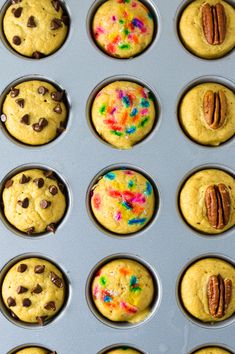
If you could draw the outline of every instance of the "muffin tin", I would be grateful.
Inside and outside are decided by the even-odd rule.
[[[63,269],[69,284],[69,298],[59,316],[44,327],[24,326],[20,323],[12,323],[1,313],[0,320],[1,354],[10,353],[23,344],[32,343],[55,350],[60,354],[87,354],[104,353],[111,345],[127,343],[147,354],[189,354],[208,343],[228,348],[233,354],[235,350],[233,337],[235,328],[233,319],[228,323],[221,323],[219,327],[211,325],[203,326],[192,321],[181,309],[178,298],[178,279],[185,266],[203,255],[220,256],[235,262],[235,228],[219,236],[203,236],[189,228],[182,219],[178,207],[178,193],[183,181],[196,169],[211,166],[229,170],[233,175],[235,170],[234,158],[235,148],[234,138],[218,147],[209,148],[193,143],[183,132],[178,122],[177,109],[182,93],[195,82],[207,80],[227,83],[234,91],[234,51],[223,58],[215,60],[205,60],[195,57],[182,46],[177,33],[177,22],[180,11],[189,1],[143,0],[154,12],[158,23],[156,36],[151,46],[142,54],[132,59],[124,60],[109,57],[98,49],[92,40],[89,29],[94,9],[102,2],[66,0],[66,4],[71,20],[70,30],[66,42],[56,53],[40,60],[33,60],[20,56],[5,46],[4,41],[0,42],[1,70],[0,90],[3,98],[6,89],[12,82],[37,76],[45,78],[66,90],[70,110],[67,131],[51,143],[40,147],[31,147],[20,144],[7,136],[2,125],[0,133],[0,181],[4,180],[11,171],[23,167],[43,166],[56,171],[68,188],[69,206],[66,216],[55,234],[49,233],[42,237],[20,237],[1,221],[0,226],[0,265],[2,277],[6,265],[17,257],[27,254],[38,254],[53,261]],[[93,223],[87,209],[87,197],[90,184],[100,171],[115,166],[133,167],[145,173],[155,183],[159,196],[159,206],[156,216],[149,227],[131,237],[111,237]],[[100,262],[118,254],[136,258],[149,266],[156,276],[157,296],[150,318],[137,326],[113,326],[97,319],[88,306],[90,300],[87,286],[92,269]],[[151,134],[143,141],[130,150],[120,151],[101,141],[91,130],[87,109],[92,94],[103,81],[108,82],[117,75],[127,79],[132,78],[150,87],[155,95],[159,107],[157,124]],[[4,8],[4,1],[0,0],[0,6]]]

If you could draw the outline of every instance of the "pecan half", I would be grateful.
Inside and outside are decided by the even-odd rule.
[[[207,213],[207,217],[209,222],[212,227],[219,230],[224,228],[228,224],[230,216],[231,208],[231,201],[229,191],[226,185],[221,183],[217,185],[213,185],[209,186],[206,190],[205,197],[205,201]]]
[[[203,105],[204,119],[211,129],[215,130],[219,128],[224,125],[226,119],[227,111],[227,99],[225,93],[221,90],[217,91],[219,92],[214,92],[210,90],[205,93],[203,100]]]
[[[207,41],[210,45],[216,45],[221,44],[223,43],[225,39],[227,26],[226,23],[226,15],[224,7],[221,3],[218,3],[214,6],[210,6],[210,4],[206,3],[202,8],[202,24],[204,35]]]
[[[231,300],[232,292],[232,281],[229,279],[223,279],[220,274],[218,275],[219,276],[215,275],[210,276],[207,286],[207,294],[209,311],[212,317],[217,318],[221,318],[224,316],[229,304]]]

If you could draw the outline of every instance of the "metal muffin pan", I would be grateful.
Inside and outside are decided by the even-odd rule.
[[[10,353],[20,346],[29,343],[56,350],[58,354],[97,354],[118,343],[127,344],[149,354],[189,354],[208,343],[225,347],[235,354],[234,336],[235,324],[233,320],[225,326],[200,326],[183,313],[178,302],[177,287],[179,276],[186,265],[202,255],[208,254],[219,255],[235,261],[235,228],[218,237],[201,236],[186,225],[180,215],[177,202],[179,189],[186,176],[199,167],[212,166],[234,172],[235,139],[218,147],[210,148],[195,144],[184,134],[178,122],[177,112],[180,99],[186,88],[195,80],[206,77],[211,81],[217,78],[234,86],[234,51],[223,58],[215,60],[205,60],[195,57],[182,46],[176,30],[179,10],[187,2],[159,0],[144,1],[155,9],[158,23],[157,34],[151,46],[142,54],[132,59],[122,60],[109,57],[95,46],[88,31],[93,0],[80,1],[66,0],[71,22],[69,34],[63,46],[52,55],[40,60],[35,60],[15,55],[1,41],[0,46],[1,68],[0,92],[4,94],[5,88],[19,78],[39,76],[55,82],[68,93],[70,110],[67,131],[54,141],[42,147],[28,147],[10,140],[1,126],[0,135],[0,181],[4,180],[8,173],[20,166],[45,166],[55,171],[66,183],[69,193],[69,209],[65,218],[54,235],[49,233],[43,237],[20,237],[0,221],[0,270],[13,259],[24,254],[40,254],[52,260],[62,268],[69,281],[69,300],[60,315],[45,327],[28,328],[16,325],[0,314],[0,330],[1,354]],[[139,326],[115,328],[97,319],[88,306],[86,295],[86,286],[91,270],[101,261],[117,253],[123,255],[137,257],[157,272],[157,279],[160,286],[161,299],[151,317]],[[87,211],[87,192],[91,182],[98,173],[111,165],[134,166],[152,178],[158,191],[160,207],[154,222],[140,233],[131,237],[109,237],[93,223]],[[90,95],[101,82],[117,75],[128,78],[134,78],[152,88],[160,108],[158,121],[154,130],[144,141],[127,151],[118,150],[100,141],[91,130],[87,120],[87,106]],[[5,2],[0,0],[0,8]]]

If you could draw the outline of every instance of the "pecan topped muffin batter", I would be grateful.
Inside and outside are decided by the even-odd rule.
[[[233,49],[235,45],[235,38],[234,34],[235,28],[235,10],[228,2],[221,0],[194,0],[185,9],[182,14],[179,23],[179,33],[182,41],[186,48],[196,55],[203,58],[210,59],[220,58]]]
[[[3,19],[3,30],[7,40],[12,48],[20,54],[29,57],[37,59],[51,54],[61,47],[66,38],[68,30],[69,19],[62,8],[59,0],[12,0],[12,4],[8,8]]]
[[[216,322],[224,320],[232,316],[235,311],[235,293],[234,289],[235,281],[235,269],[233,265],[224,260],[217,258],[205,258],[196,262],[187,269],[181,281],[180,288],[180,293],[182,302],[186,310],[194,317],[204,322]]]
[[[28,258],[20,261],[10,268],[3,281],[1,292],[5,305],[9,310],[13,316],[24,322],[31,323],[37,323],[42,325],[49,319],[56,315],[63,305],[65,298],[66,288],[62,273],[55,265],[50,262],[40,258]]]
[[[215,169],[204,169],[192,175],[185,183],[180,193],[179,202],[181,211],[188,224],[197,230],[209,234],[218,234],[229,229],[235,225],[235,181],[233,176],[221,170]]]

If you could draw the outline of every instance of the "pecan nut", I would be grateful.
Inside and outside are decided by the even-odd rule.
[[[210,276],[207,286],[207,293],[209,312],[213,318],[222,318],[225,314],[231,300],[232,294],[232,281],[229,279],[223,279],[221,275],[217,275],[219,276],[215,275]]]
[[[209,186],[206,190],[205,197],[205,201],[208,221],[213,228],[220,230],[224,228],[228,224],[230,217],[231,207],[231,203],[230,194],[228,189],[226,185],[221,183],[217,185],[213,185]]]
[[[219,92],[214,92],[210,90],[205,93],[203,100],[203,107],[204,117],[206,122],[209,126],[211,129],[215,130],[223,126],[225,122],[227,113],[227,99],[225,93],[221,90],[217,91]]]
[[[216,45],[221,44],[223,43],[225,39],[227,26],[226,15],[224,7],[221,3],[218,3],[214,6],[210,6],[210,4],[206,3],[202,8],[202,24],[204,35],[206,39],[207,42],[211,45]]]

